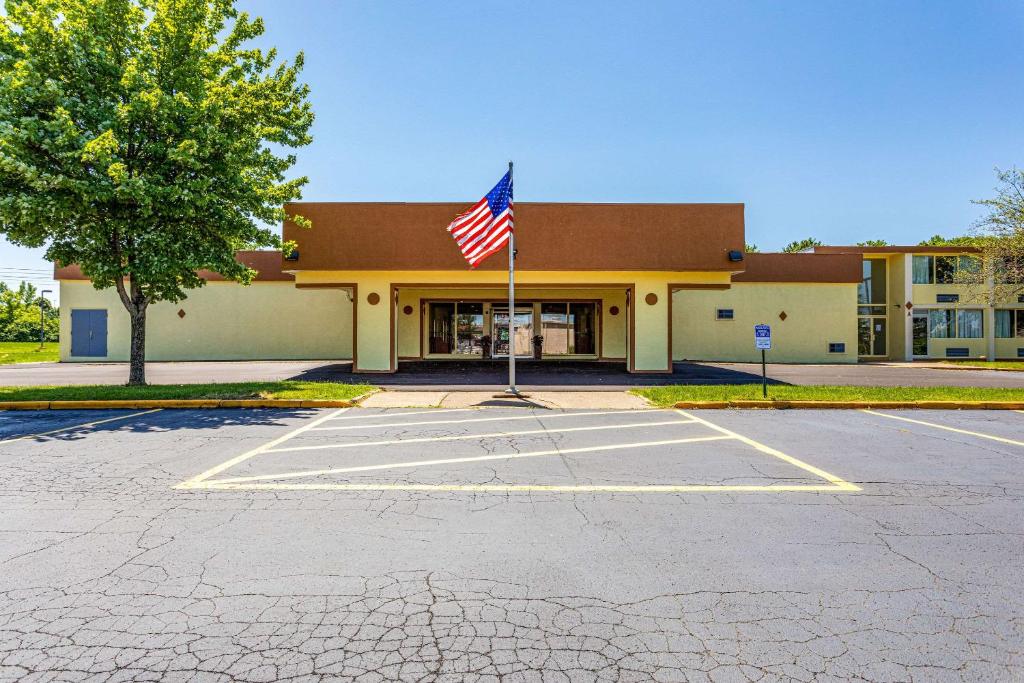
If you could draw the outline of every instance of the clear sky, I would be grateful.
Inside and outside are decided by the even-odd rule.
[[[963,234],[980,213],[969,201],[993,194],[994,168],[1024,164],[1024,2],[722,2],[454,2],[354,2],[330,0],[239,0],[239,7],[266,18],[266,40],[288,55],[304,49],[316,118],[313,145],[300,151],[296,173],[310,176],[305,200],[476,201],[497,181],[510,158],[516,162],[516,198],[521,201],[666,202],[745,202],[748,240],[769,251],[807,235],[838,245],[874,238],[913,244],[935,233]],[[0,268],[48,269],[39,252],[17,248],[0,243]]]

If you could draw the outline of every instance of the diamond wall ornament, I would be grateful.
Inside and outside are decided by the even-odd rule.
[[[184,318],[186,314],[184,310],[183,309],[179,309],[177,313],[178,317],[180,318]]]
[[[779,319],[783,321],[788,317],[785,311],[781,311],[779,315]]]

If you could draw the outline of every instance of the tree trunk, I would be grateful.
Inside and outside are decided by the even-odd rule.
[[[129,360],[130,365],[128,386],[141,386],[146,384],[145,371],[145,335],[146,313],[149,301],[142,289],[133,277],[129,276],[128,288],[125,287],[125,281],[121,279],[115,280],[115,287],[130,317],[131,329],[130,354]]]
[[[131,326],[130,361],[130,367],[128,385],[133,386],[146,385],[145,368],[145,341],[146,307],[142,305],[136,313],[130,314]]]

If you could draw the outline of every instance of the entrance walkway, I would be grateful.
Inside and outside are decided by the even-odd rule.
[[[598,409],[633,410],[650,408],[649,404],[643,399],[623,391],[587,391],[527,392],[519,399],[493,392],[458,391],[454,392],[389,390],[373,394],[359,404],[364,408],[461,408],[484,407],[514,407],[560,409]]]

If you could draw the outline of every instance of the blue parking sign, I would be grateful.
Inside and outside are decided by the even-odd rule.
[[[755,336],[755,349],[760,350],[771,350],[771,333],[770,326],[766,324],[758,324],[754,326]]]

